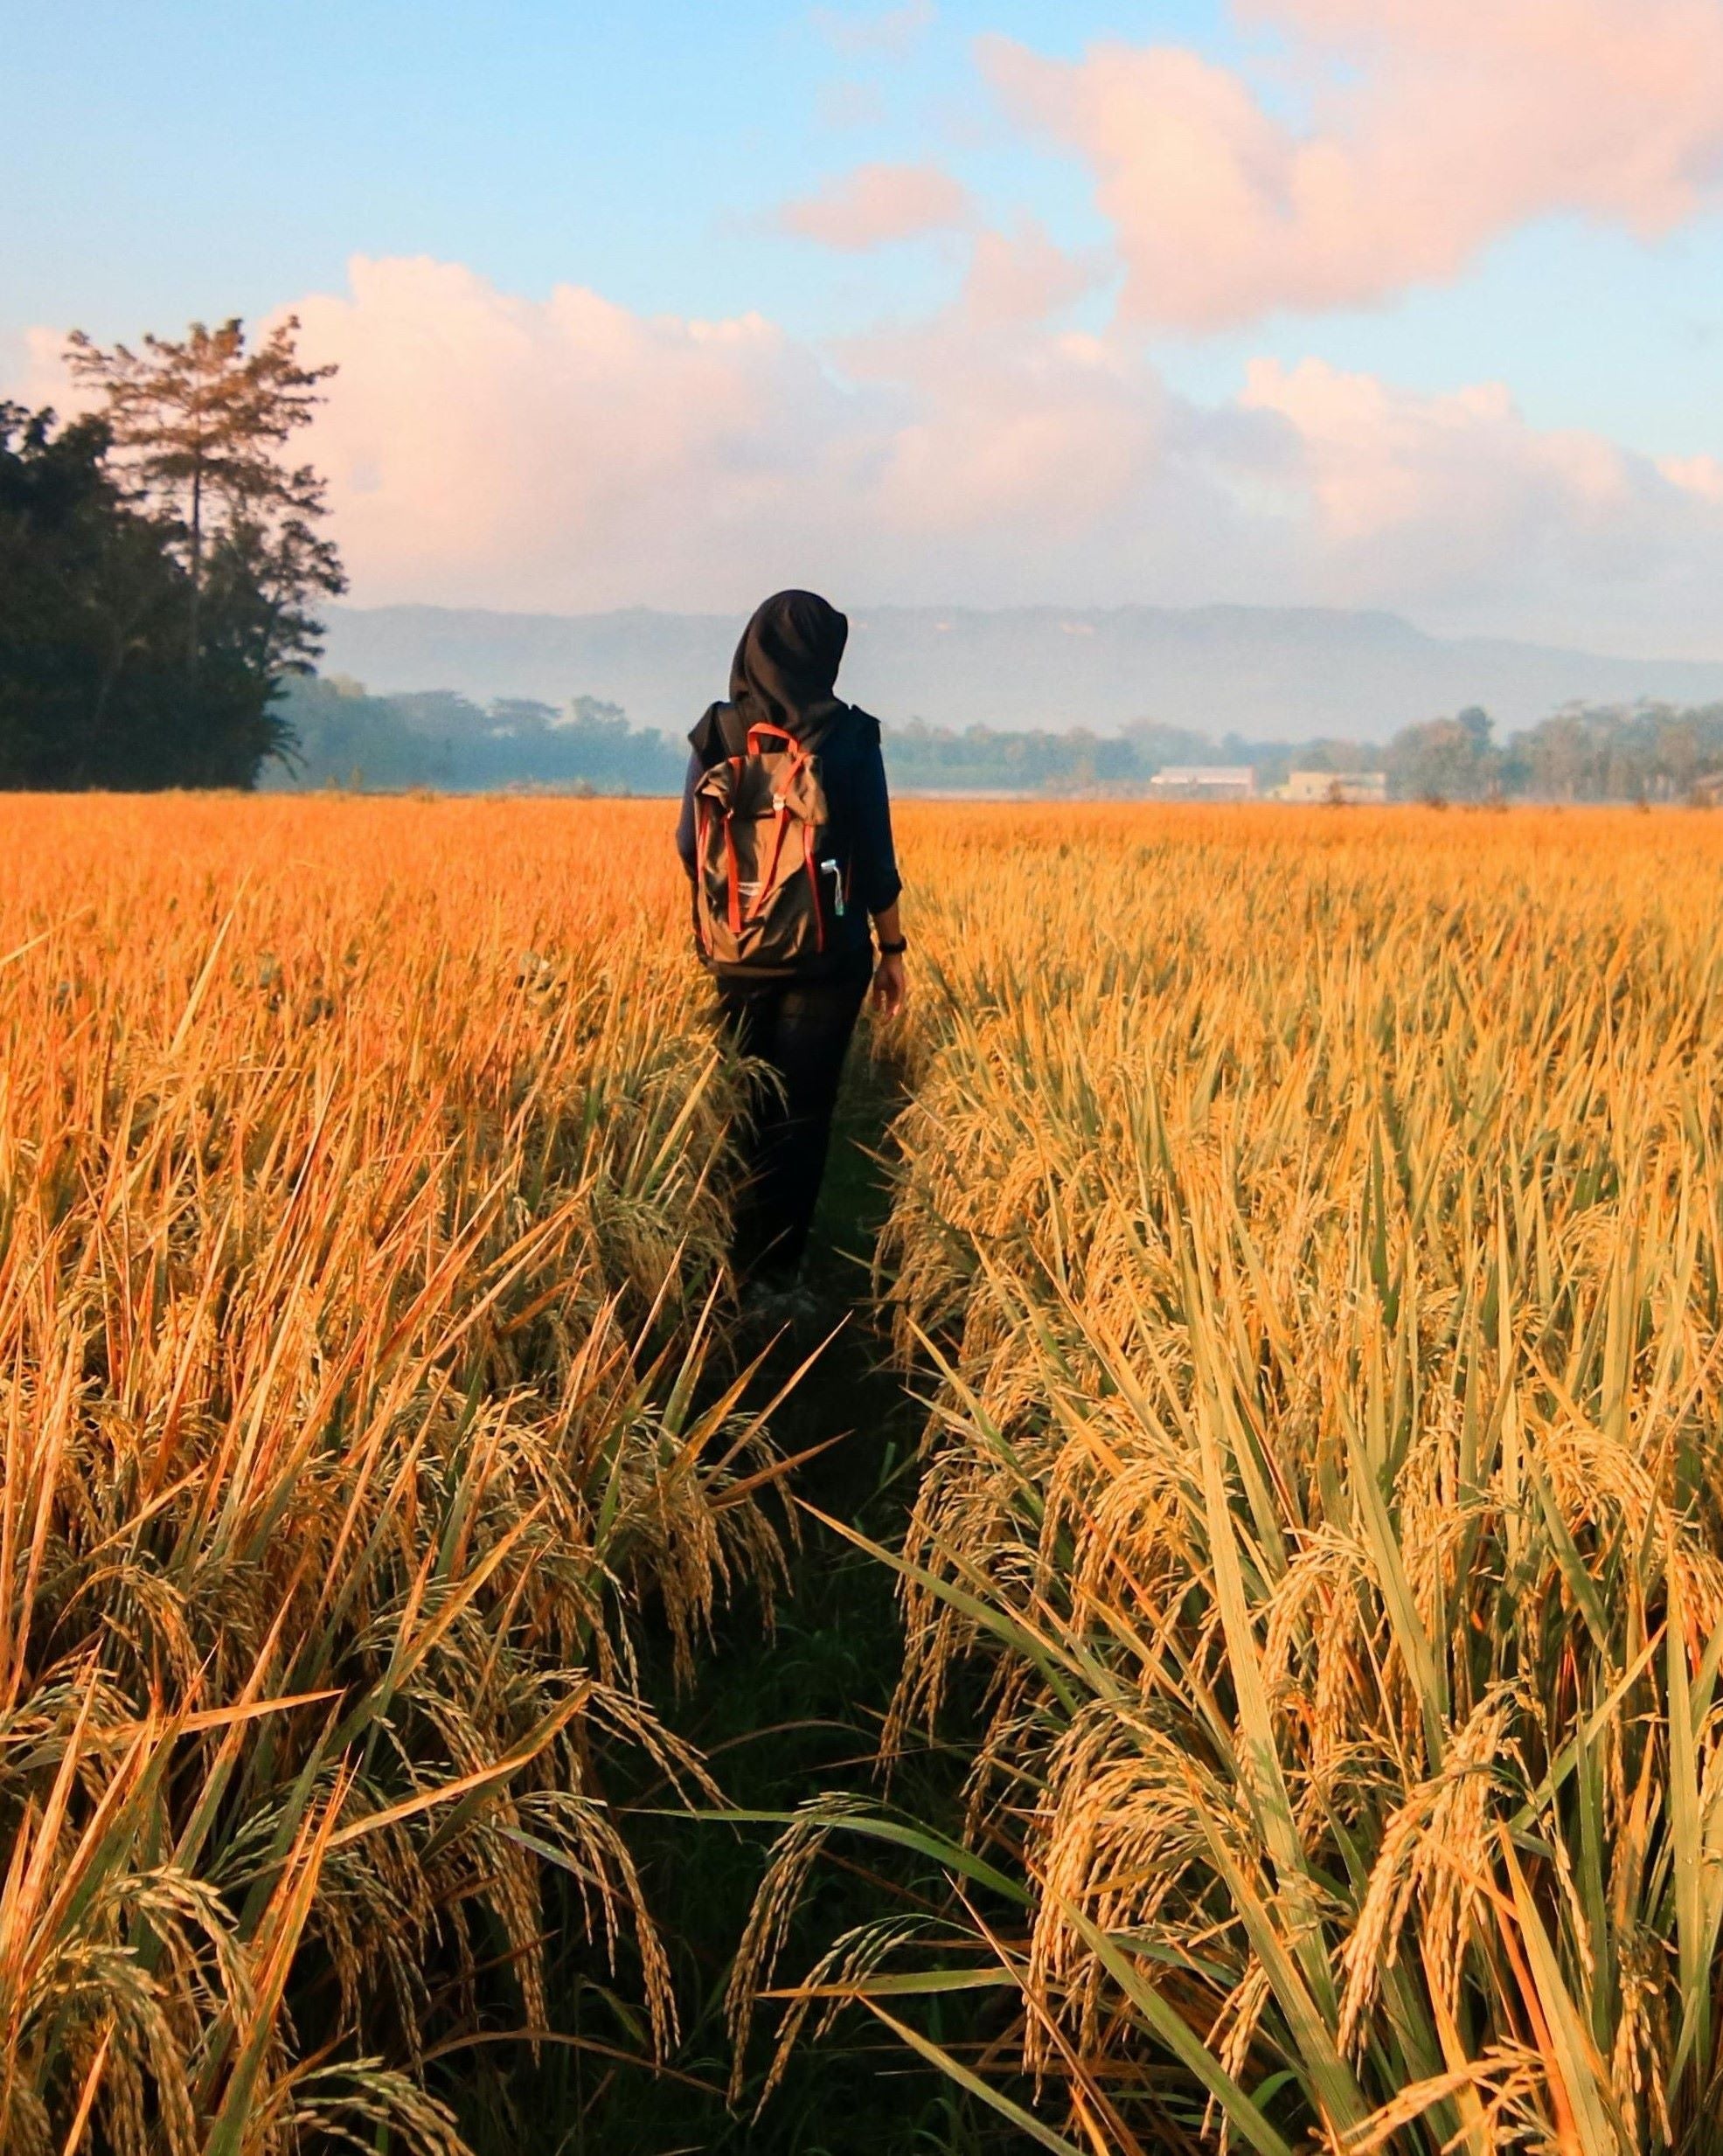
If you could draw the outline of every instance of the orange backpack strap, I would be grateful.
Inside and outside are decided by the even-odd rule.
[[[751,920],[761,911],[774,887],[782,852],[788,813],[787,805],[780,796],[775,802],[774,837],[769,863],[757,884],[754,899],[746,917]]]
[[[768,722],[761,722],[749,726],[747,736],[747,749],[749,755],[762,753],[760,745],[761,737],[771,737],[781,742],[789,752],[793,763],[798,764],[806,759],[806,752],[795,737],[786,729]]]
[[[824,915],[816,863],[813,828],[811,825],[803,823],[804,866],[810,890],[816,928],[816,951],[823,954],[825,947]]]
[[[733,934],[740,936],[742,925],[739,862],[733,832],[733,812],[726,807],[724,812],[724,835],[728,889],[727,902],[728,924]]]

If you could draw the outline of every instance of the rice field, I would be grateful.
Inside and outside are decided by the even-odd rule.
[[[811,1790],[768,1869],[729,1979],[740,2106],[772,2132],[759,2049],[887,2041],[949,2076],[1015,2149],[1547,2152],[1723,2149],[1723,1480],[1719,1466],[1723,826],[1706,815],[936,806],[900,815],[916,983],[876,1293],[928,1431],[914,1503],[873,1556],[899,1575],[905,1632],[873,1796]],[[661,804],[181,799],[28,801],[0,808],[0,2146],[28,2153],[463,2148],[447,2078],[466,2046],[554,2022],[543,1966],[553,1922],[638,2017],[642,2054],[672,2060],[689,2013],[609,1780],[644,1761],[691,1813],[721,1807],[723,1761],[702,1761],[642,1673],[649,1633],[711,1681],[714,1611],[767,1612],[796,1586],[768,1403],[735,1341],[722,1265],[732,1080],[707,1032]],[[809,1942],[827,1866],[908,1848],[943,1885]],[[965,1757],[962,1816],[919,1819],[894,1763],[934,1743]]]
[[[1050,2147],[1617,2152],[1723,2147],[1723,1473],[1720,1473],[1723,845],[1707,817],[1226,812],[978,817],[951,828],[950,865],[923,894],[941,992],[925,1007],[893,1228],[882,1263],[903,1349],[934,1387],[926,1472],[900,1552],[907,1645],[891,1735],[936,1725],[956,1671],[980,1666],[967,1832],[941,1920],[889,1917],[835,1943],[810,1991],[900,2017],[918,1988],[995,1984],[1014,2004],[1008,2044],[1039,2092],[1025,2133]],[[749,1946],[754,1969],[770,1959],[773,1917],[825,1836],[855,1830],[816,1804],[786,1844]]]
[[[630,1626],[650,1605],[691,1657],[714,1600],[737,1577],[771,1591],[782,1554],[757,1499],[766,1442],[726,1383],[704,1383],[722,1230],[723,1116],[715,1057],[665,922],[676,893],[651,811],[609,811],[642,844],[626,887],[599,884],[561,813],[531,805],[180,801],[12,801],[0,851],[0,2146],[8,2151],[264,2152],[336,2146],[452,2151],[462,2146],[426,2067],[484,2028],[540,2027],[546,1880],[573,1879],[600,1974],[619,1959],[651,2048],[677,2026],[657,1929],[603,1794],[607,1761],[642,1750],[692,1800],[712,1788],[636,1684]]]

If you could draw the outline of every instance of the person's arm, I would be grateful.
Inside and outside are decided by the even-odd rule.
[[[872,992],[873,1005],[884,1018],[895,1018],[902,1009],[907,996],[907,984],[903,952],[882,951],[875,967]],[[874,925],[882,946],[902,941],[900,903],[894,899],[891,905],[874,915]]]
[[[855,863],[859,890],[882,946],[903,940],[900,910],[901,878],[896,863],[887,782],[877,730],[862,755],[858,793]],[[903,953],[882,950],[873,978],[872,1000],[875,1009],[888,1019],[898,1016],[907,1001],[907,987]]]
[[[705,767],[698,751],[691,752],[685,777],[676,836],[677,849],[689,881],[691,928],[696,949],[701,947],[698,908],[696,787]]]
[[[698,753],[691,752],[685,775],[676,836],[677,849],[691,884],[697,879],[697,822],[695,789],[703,768]]]

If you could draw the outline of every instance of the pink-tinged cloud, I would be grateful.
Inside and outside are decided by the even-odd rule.
[[[31,410],[49,407],[64,419],[98,408],[101,400],[95,392],[73,381],[65,365],[66,334],[40,324],[25,328],[23,338],[23,365],[21,376],[9,395]]]
[[[856,432],[851,405],[813,353],[754,314],[716,322],[637,315],[581,288],[559,287],[542,303],[507,295],[466,267],[425,260],[354,260],[348,295],[316,295],[297,303],[307,354],[339,362],[338,388],[316,423],[315,447],[330,476],[340,538],[361,591],[449,598],[463,590],[506,606],[615,606],[712,585],[733,550],[790,567],[814,537],[824,499],[854,489]]]
[[[1715,648],[1703,627],[1699,595],[1723,552],[1723,489],[1709,493],[1712,459],[1699,457],[1673,470],[1581,430],[1537,430],[1525,420],[1504,385],[1490,383],[1438,396],[1412,392],[1310,358],[1292,369],[1266,358],[1251,364],[1242,407],[1284,423],[1291,454],[1286,480],[1308,541],[1312,587],[1325,600],[1406,606],[1429,620],[1486,627],[1511,618],[1518,631],[1581,644],[1630,641],[1629,615],[1662,613],[1668,649]],[[1504,617],[1501,601],[1512,591],[1512,611]]]
[[[986,228],[976,232],[962,301],[969,317],[979,322],[1004,323],[1039,321],[1060,313],[1106,276],[1106,262],[1070,253],[1055,245],[1039,221],[1025,216],[1009,233]]]
[[[969,219],[971,206],[966,191],[957,181],[935,165],[870,163],[843,175],[810,197],[782,205],[776,219],[783,230],[840,251],[863,252],[892,243],[962,227]]]
[[[942,318],[907,331],[848,339],[837,352],[848,378],[898,400],[900,416],[877,449],[865,510],[912,551],[945,548],[944,575],[926,588],[948,593],[952,577],[985,561],[989,574],[1026,591],[1032,556],[1039,550],[1045,564],[1064,551],[1084,552],[1154,490],[1161,478],[1165,392],[1139,356],[1108,340],[981,320],[962,304]]]
[[[1171,394],[1130,340],[1066,333],[976,303],[990,279],[980,248],[969,295],[921,326],[849,341],[830,357],[755,315],[712,322],[641,315],[575,287],[536,302],[505,295],[465,267],[422,260],[355,261],[349,294],[298,301],[307,355],[343,367],[315,436],[358,597],[564,609],[639,605],[739,607],[776,583],[823,583],[867,600],[1252,602],[1392,605],[1433,627],[1723,655],[1713,593],[1723,579],[1723,504],[1699,483],[1703,461],[1673,475],[1594,435],[1532,427],[1498,385],[1425,397],[1310,360],[1294,369],[1259,361],[1236,403],[1203,408]]]
[[[839,378],[819,353],[755,315],[716,323],[637,315],[586,290],[563,287],[541,303],[505,295],[464,267],[421,260],[357,260],[349,295],[299,301],[307,357],[340,364],[335,392],[316,426],[313,450],[330,475],[339,537],[361,597],[473,601],[525,608],[741,603],[755,584],[830,579],[873,597],[991,583],[1031,596],[1060,547],[1079,555],[1096,526],[1152,481],[1160,391],[1147,367],[1096,343],[984,322],[962,307],[921,329],[846,344]]]
[[[754,315],[717,322],[642,315],[576,287],[525,301],[461,267],[417,259],[354,262],[348,291],[298,300],[306,357],[341,365],[309,451],[330,477],[335,529],[361,603],[406,601],[572,612],[621,606],[745,609],[767,588],[804,582],[859,603],[1388,605],[1435,628],[1723,657],[1723,467],[1703,454],[1657,465],[1591,434],[1534,428],[1498,385],[1425,396],[1318,363],[1257,362],[1239,399],[1200,406],[1170,392],[1131,339],[1073,333],[1004,306],[981,246],[968,295],[932,322],[821,351]],[[61,401],[46,337],[38,342],[35,399]],[[1040,299],[1031,231],[1024,289]]]
[[[1669,482],[1708,502],[1723,506],[1723,460],[1705,454],[1686,457],[1668,457],[1658,461],[1657,469]]]
[[[1716,0],[1240,0],[1240,12],[1286,32],[1301,59],[1321,72],[1310,126],[1294,128],[1263,103],[1243,76],[1184,48],[1098,45],[1075,63],[1050,60],[1009,39],[983,40],[983,65],[1011,113],[1087,161],[1127,270],[1122,304],[1129,317],[1203,330],[1239,326],[1277,309],[1310,310],[1373,303],[1412,284],[1451,280],[1496,236],[1543,214],[1574,211],[1655,237],[1723,198],[1723,6]]]

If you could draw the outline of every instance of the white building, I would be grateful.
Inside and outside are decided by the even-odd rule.
[[[1257,790],[1254,766],[1169,766],[1156,773],[1149,782],[1149,793],[1152,797],[1189,800],[1243,800],[1254,798]]]
[[[1336,772],[1328,771],[1292,770],[1284,786],[1278,790],[1278,799],[1289,802],[1310,804],[1337,803],[1351,805],[1380,804],[1386,801],[1387,778],[1386,773],[1358,771]]]

